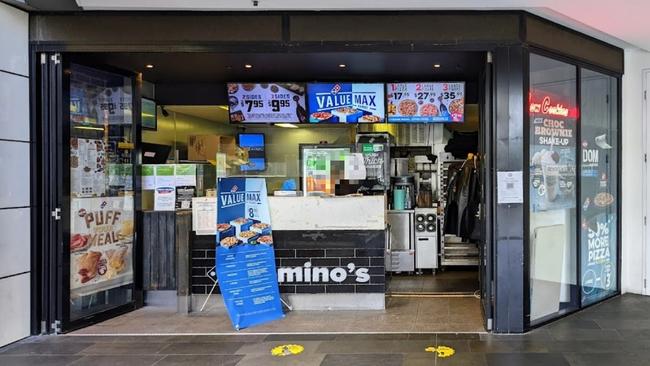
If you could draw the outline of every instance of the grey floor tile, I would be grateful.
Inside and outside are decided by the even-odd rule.
[[[548,349],[543,342],[530,341],[526,340],[516,341],[512,340],[506,341],[496,341],[489,340],[485,341],[469,341],[470,350],[473,352],[488,353],[547,353]]]
[[[332,340],[336,339],[340,335],[334,334],[272,334],[265,337],[262,341],[290,341],[294,343],[302,341],[315,341]]]
[[[502,354],[487,354],[486,357],[488,366],[570,366],[566,359],[560,354],[527,353],[506,353]]]
[[[36,365],[59,366],[63,366],[68,365],[82,357],[69,355],[63,356],[62,355],[56,356],[55,355],[49,356],[30,356],[8,355],[0,355],[0,365],[7,366],[31,366]]]
[[[279,357],[268,355],[262,355],[258,354],[256,355],[247,355],[242,360],[237,363],[237,366],[272,366],[276,365],[281,366],[319,366],[323,361],[325,355],[321,354],[302,354],[289,356]],[[350,366],[354,364],[349,364]]]
[[[537,329],[527,333],[517,334],[493,334],[487,333],[478,335],[480,339],[485,341],[489,340],[498,341],[522,341],[526,340],[531,341],[553,341],[555,340],[549,332],[545,329]]]
[[[591,340],[608,340],[613,341],[622,339],[620,335],[616,330],[588,329],[552,329],[552,328],[548,330],[555,340],[562,341]]]
[[[300,342],[280,341],[272,341],[252,344],[245,344],[235,353],[243,355],[269,355],[272,349],[278,346],[289,344],[298,344],[304,347],[304,350],[302,354],[307,354],[322,353],[317,351],[318,347],[321,345],[322,341],[304,341]]]
[[[173,343],[165,346],[164,348],[160,349],[158,353],[163,354],[172,355],[170,354],[183,355],[193,354],[196,355],[231,355],[235,353],[247,343],[235,342],[212,342],[208,343]]]
[[[542,342],[551,354],[560,352],[565,353],[569,352],[592,353],[606,353],[627,352],[638,351],[641,349],[639,345],[628,341],[617,341],[595,340],[567,340],[563,341]]]
[[[624,329],[650,329],[650,320],[646,318],[639,318],[635,319],[598,319],[594,321],[603,329],[615,329],[619,330]]]
[[[85,356],[74,362],[70,365],[79,366],[148,366],[152,365],[161,359],[164,356],[144,355],[94,355],[90,356]]]
[[[423,352],[426,347],[433,345],[431,341],[421,340],[370,340],[368,341],[325,341],[317,348],[316,353],[329,354],[379,354],[402,353],[410,353]]]
[[[437,358],[433,353],[429,353],[425,354],[407,354],[404,359],[403,366],[429,366],[433,365],[468,366],[486,366],[487,362],[484,354],[472,353],[455,353],[453,356],[445,358]]]
[[[327,354],[320,366],[352,366],[350,365],[359,366],[402,366],[404,356],[400,354],[387,354],[379,355],[357,354],[340,355],[336,354]]]
[[[603,353],[597,354],[589,353],[565,353],[564,356],[568,361],[571,366],[610,366],[614,365],[635,366],[646,366],[650,364],[650,360],[646,357],[642,357],[638,355],[625,352],[619,352],[615,353]]]
[[[370,333],[364,334],[341,334],[336,336],[334,340],[339,341],[360,341],[383,340],[403,340],[412,339],[409,333],[397,333],[399,334],[391,333],[376,334]],[[431,339],[428,337],[424,339]]]
[[[555,330],[559,329],[566,330],[584,329],[597,330],[601,328],[596,321],[592,320],[581,319],[574,316],[570,316],[572,317],[562,319],[557,321],[550,324],[545,328]]]
[[[156,363],[155,366],[179,366],[183,365],[202,366],[235,366],[244,357],[240,355],[166,355],[163,359]]]
[[[55,355],[76,354],[92,346],[92,343],[83,343],[21,343],[10,346],[0,351],[0,355]]]
[[[476,333],[440,333],[436,336],[439,341],[448,340],[478,340],[480,339],[480,335]]]
[[[151,343],[134,342],[130,343],[98,343],[84,349],[81,353],[87,355],[151,355],[156,354],[168,344],[164,343]]]

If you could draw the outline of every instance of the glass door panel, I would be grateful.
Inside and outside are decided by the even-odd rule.
[[[68,171],[63,214],[66,246],[64,252],[64,272],[69,278],[63,280],[67,285],[68,302],[64,302],[64,319],[72,322],[134,302],[134,278],[135,268],[134,253],[135,233],[134,174],[135,128],[133,112],[134,84],[133,78],[72,63],[66,69],[69,104],[69,113],[64,113],[65,130],[69,131],[69,139],[64,142],[64,171]]]

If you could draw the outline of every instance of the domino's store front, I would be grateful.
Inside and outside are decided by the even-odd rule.
[[[140,23],[135,15],[120,15],[121,30],[111,34],[64,14],[36,14],[31,21],[34,66],[34,130],[40,141],[34,154],[43,211],[34,245],[39,257],[34,283],[36,324],[58,324],[56,332],[164,333],[287,332],[436,332],[443,331],[520,333],[620,294],[620,102],[621,50],[523,12],[359,14],[358,13],[208,14],[197,16],[153,14]],[[118,22],[115,14],[82,13],[74,18]],[[234,320],[267,312],[276,315],[260,323]],[[390,35],[378,23],[411,24]],[[151,33],[171,19],[177,32]],[[443,33],[431,24],[448,24],[455,32]]]

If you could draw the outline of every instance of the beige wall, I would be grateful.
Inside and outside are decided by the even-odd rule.
[[[193,135],[203,135],[208,134],[227,135],[234,136],[236,133],[236,128],[227,123],[217,122],[177,112],[170,111],[167,117],[163,116],[160,108],[157,108],[157,131],[143,130],[142,137],[143,142],[169,145],[173,146],[173,150],[187,150],[188,136]]]

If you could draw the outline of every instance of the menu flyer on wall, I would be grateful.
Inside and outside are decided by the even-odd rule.
[[[142,190],[155,190],[155,165],[143,164],[141,167],[141,174]]]
[[[616,270],[616,214],[599,214],[590,218],[585,218],[582,223],[581,231],[582,253],[581,251],[582,291],[582,305],[588,305],[596,302],[613,294],[616,290],[617,285]]]
[[[379,83],[313,83],[307,85],[309,116],[309,122],[314,123],[373,123],[385,121],[385,108],[384,85]]]
[[[387,122],[392,123],[440,123],[463,122],[465,113],[465,82],[421,82],[419,83],[387,83],[386,88],[386,98],[388,106]]]
[[[550,96],[541,94],[531,93],[530,100],[530,202],[533,212],[571,208],[575,208],[576,192],[576,119],[571,109]]]
[[[102,196],[106,194],[107,179],[106,174],[106,148],[105,144],[102,140],[78,138],[74,137],[70,139],[71,196],[76,197],[91,197]]]
[[[176,191],[175,168],[174,164],[163,164],[161,165],[156,165],[154,170],[155,174],[154,206],[154,211],[174,211],[176,207]]]
[[[305,83],[227,83],[228,91],[230,122],[235,123],[298,123],[306,121],[305,100]]]
[[[85,296],[97,292],[133,283],[133,276],[132,253],[134,232],[133,199],[132,194],[121,197],[77,198],[71,198],[70,237],[70,289],[71,297]]]
[[[234,328],[238,330],[264,323],[284,317],[281,304],[277,276],[265,178],[219,178],[217,182],[218,192],[217,202],[216,269],[218,282],[226,308]]]

